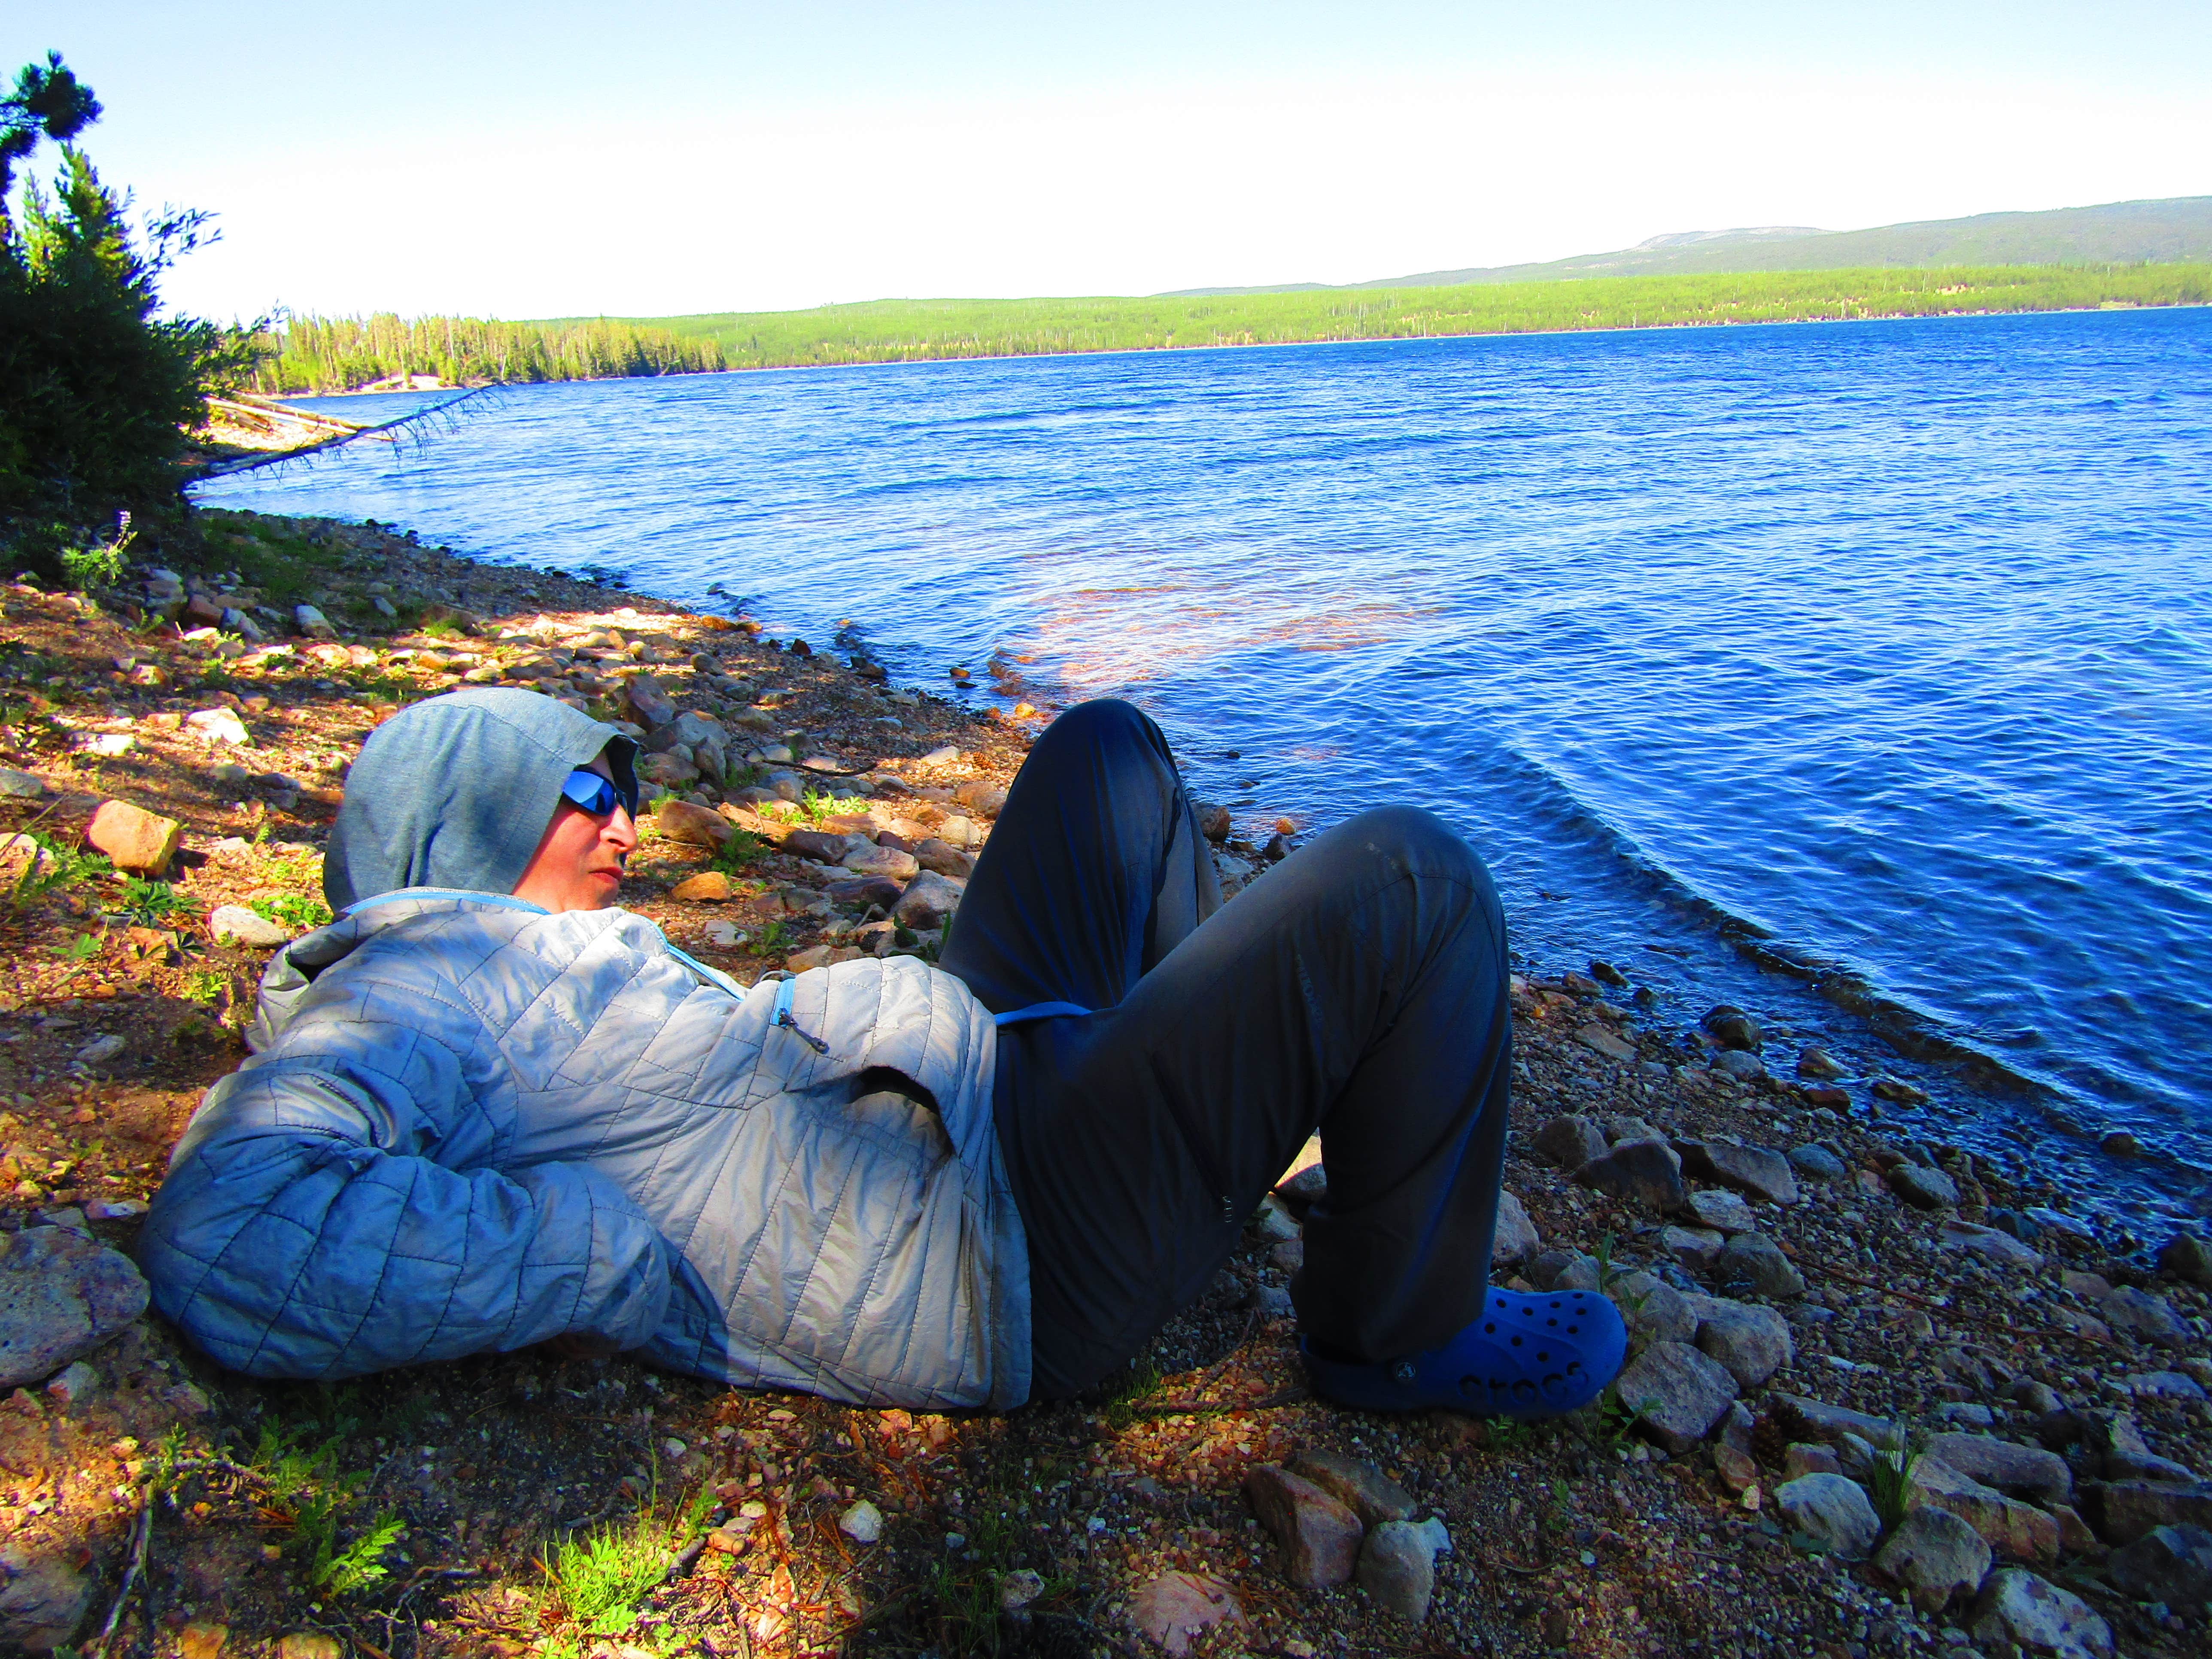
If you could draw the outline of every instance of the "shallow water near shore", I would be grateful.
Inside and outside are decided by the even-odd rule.
[[[614,572],[644,591],[714,610],[719,583],[771,628],[823,645],[850,618],[899,680],[950,690],[946,668],[1015,657],[1002,700],[1131,696],[1163,721],[1198,786],[1261,827],[1285,811],[1317,828],[1383,801],[1431,805],[1465,829],[1497,871],[1522,951],[1553,969],[1605,955],[1661,997],[1656,1018],[1690,1024],[1714,996],[1758,1006],[1790,1030],[1881,1060],[1875,1030],[1952,1070],[1985,1133],[2132,1130],[2155,1154],[2135,1170],[2168,1194],[2202,1194],[2212,1122],[2212,311],[2190,310],[1550,336],[994,361],[517,388],[453,429],[413,445],[357,444],[316,460],[204,486],[204,503],[387,520],[489,560]],[[322,404],[358,419],[370,398]]]

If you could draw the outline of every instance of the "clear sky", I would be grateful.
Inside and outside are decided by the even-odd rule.
[[[2212,3],[2142,0],[1794,3],[1308,0],[959,0],[956,3],[399,0],[344,8],[265,0],[3,0],[0,31],[6,70],[58,46],[108,107],[84,143],[106,176],[140,198],[214,210],[224,240],[177,268],[166,291],[182,308],[224,319],[267,311],[656,315],[905,295],[1146,293],[1193,286],[1364,278],[1601,251],[1670,231],[1771,223],[1837,228],[2212,191]]]

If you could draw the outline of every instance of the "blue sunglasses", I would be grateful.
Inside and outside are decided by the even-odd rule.
[[[599,817],[611,814],[617,805],[621,804],[635,819],[640,805],[635,790],[623,788],[597,772],[583,768],[574,769],[562,787],[562,797],[582,811]]]

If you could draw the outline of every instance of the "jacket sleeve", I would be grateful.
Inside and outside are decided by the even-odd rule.
[[[655,1229],[607,1177],[580,1164],[551,1164],[507,1173],[489,1165],[492,1144],[453,1052],[425,1034],[426,1021],[392,1021],[360,1010],[298,1021],[275,1050],[212,1089],[179,1146],[142,1234],[141,1253],[158,1307],[222,1365],[255,1376],[331,1378],[522,1346],[573,1332],[623,1348],[651,1340],[670,1297],[669,1250]]]

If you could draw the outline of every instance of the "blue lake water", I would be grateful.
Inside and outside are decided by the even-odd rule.
[[[419,444],[371,445],[202,488],[203,502],[388,520],[487,559],[617,572],[638,589],[714,609],[718,582],[770,627],[822,643],[850,619],[901,679],[948,690],[947,667],[1018,655],[1033,701],[1130,696],[1163,721],[1200,788],[1261,824],[1282,813],[1321,824],[1378,800],[1426,804],[1462,825],[1498,872],[1522,951],[1552,969],[1605,956],[1660,995],[1660,1018],[1690,1023],[1715,996],[1757,1005],[1784,1029],[1771,1065],[1813,1036],[1881,1065],[1888,1031],[1973,1114],[2066,1158],[2116,1124],[2148,1143],[2149,1184],[2203,1207],[2212,1133],[2212,310],[2187,310],[1404,342],[824,369],[520,388]]]

